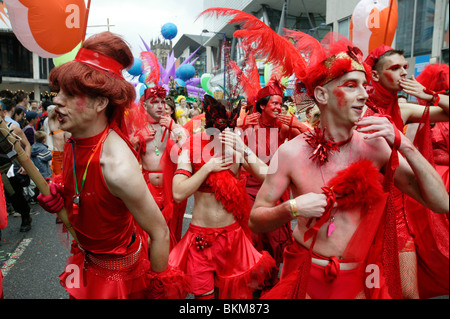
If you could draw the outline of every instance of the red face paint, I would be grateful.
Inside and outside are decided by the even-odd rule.
[[[86,108],[87,101],[87,97],[85,96],[80,96],[76,97],[76,102],[75,100],[77,107],[77,111],[79,112],[83,112]]]
[[[390,67],[386,69],[388,70],[395,71],[403,67],[406,71],[408,69],[408,65],[395,64]]]
[[[390,72],[385,72],[387,71],[383,72],[383,74],[389,83],[394,83],[394,78],[392,73]],[[389,68],[388,70],[390,71]]]
[[[341,87],[338,87],[333,90],[333,93],[337,99],[338,105],[338,106],[342,108],[343,107],[346,105],[345,97],[345,93],[342,89]]]

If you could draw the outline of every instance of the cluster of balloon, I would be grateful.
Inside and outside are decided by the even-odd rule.
[[[80,45],[84,38],[85,34],[87,17],[87,9],[84,0],[47,0],[44,5],[42,1],[24,0],[4,0],[8,11],[8,14],[14,34],[24,47],[44,58],[55,58],[66,54],[74,50]]]
[[[160,72],[160,83],[168,92],[170,89],[168,85],[172,76],[175,81],[177,87],[185,87],[189,95],[202,96],[207,92],[199,87],[201,81],[200,78],[195,78],[196,69],[193,65],[196,59],[192,60],[200,48],[200,47],[195,51],[177,68],[176,65],[177,58],[176,60],[173,50],[168,56],[166,62],[166,66],[162,66],[158,60]],[[149,75],[144,69],[143,62],[140,58],[135,58],[132,67],[128,70],[127,70],[130,75],[138,79],[138,82],[132,82],[135,86],[138,98],[144,93],[146,86],[146,80]],[[176,37],[177,33],[177,27],[172,23],[165,23],[161,29],[161,34],[166,40],[170,40]],[[147,52],[151,52],[151,49],[147,43],[141,38]]]

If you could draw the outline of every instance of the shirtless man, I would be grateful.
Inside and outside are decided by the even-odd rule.
[[[171,210],[173,207],[168,196],[164,193],[163,176],[163,164],[161,160],[166,149],[169,138],[181,144],[186,138],[185,130],[178,124],[174,122],[170,115],[166,115],[166,92],[164,88],[159,87],[145,89],[143,106],[149,116],[147,116],[148,122],[146,126],[151,134],[145,138],[145,151],[140,151],[143,174],[149,188],[158,206],[168,222],[168,217],[173,215]],[[174,236],[179,240],[179,236]],[[170,230],[174,231],[174,227]]]
[[[362,160],[369,160],[378,172],[386,169],[392,152],[390,147],[401,138],[399,160],[400,164],[394,175],[395,185],[404,192],[437,213],[449,213],[448,195],[442,181],[431,165],[426,161],[407,138],[400,134],[396,134],[388,119],[380,117],[369,117],[360,119],[368,95],[365,90],[367,69],[362,62],[362,54],[354,49],[350,51],[337,53],[313,66],[329,76],[304,79],[321,110],[321,121],[319,125],[325,139],[320,139],[317,132],[309,140],[302,135],[280,147],[271,162],[269,169],[274,174],[268,174],[256,198],[249,221],[250,228],[256,232],[270,231],[294,219],[299,222],[292,233],[295,241],[285,252],[281,281],[268,296],[278,298],[374,298],[401,298],[401,288],[392,286],[392,282],[379,282],[374,286],[365,285],[364,262],[376,252],[370,249],[371,243],[380,244],[380,240],[374,235],[384,223],[365,222],[372,214],[365,215],[358,206],[340,207],[330,206],[329,194],[323,189],[337,173]],[[293,199],[276,206],[278,200],[289,185],[292,189]],[[341,147],[339,152],[328,152],[319,146],[332,141]],[[304,236],[320,222],[325,222],[313,236]],[[282,288],[289,278],[300,290]],[[383,275],[392,270],[382,263],[376,263]],[[373,178],[367,185],[377,184],[377,178]],[[377,197],[373,205],[377,206],[382,199]],[[365,200],[369,194],[357,194]],[[330,215],[321,220],[327,209]],[[302,169],[292,163],[301,163]],[[336,63],[348,60],[352,63]],[[315,140],[319,142],[315,144],[307,143]]]
[[[407,79],[408,64],[401,50],[395,50],[388,46],[383,45],[372,51],[366,60],[367,64],[372,67],[372,77],[371,81],[374,89],[369,95],[367,103],[368,108],[364,116],[369,116],[375,113],[389,115],[392,119],[397,129],[403,132],[405,124],[420,123],[426,106],[409,103],[398,103],[398,93],[403,90],[409,91],[419,84],[413,79]],[[408,201],[400,191],[396,191],[396,203],[399,253],[404,297],[409,298],[419,298],[419,293],[417,283],[417,260],[416,256],[417,250],[417,234],[412,233],[415,227],[411,224],[413,221],[404,205]],[[429,117],[430,123],[443,122],[449,122],[448,97],[440,93],[438,106],[430,106],[429,111]],[[438,97],[424,93],[423,88],[419,95],[423,100],[432,101]]]

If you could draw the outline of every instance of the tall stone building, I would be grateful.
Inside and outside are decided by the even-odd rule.
[[[156,56],[164,68],[166,66],[168,57],[173,48],[173,45],[172,40],[165,40],[158,39],[154,40],[151,40],[150,44],[150,48],[152,51]]]

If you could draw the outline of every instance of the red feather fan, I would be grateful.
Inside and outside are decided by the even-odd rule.
[[[198,17],[205,16],[233,16],[229,23],[240,23],[242,28],[234,33],[234,37],[243,38],[244,44],[251,45],[258,56],[266,58],[267,62],[283,68],[282,77],[289,77],[294,73],[299,78],[303,78],[306,74],[307,65],[301,54],[295,49],[290,41],[278,34],[258,18],[252,15],[239,10],[226,8],[210,8],[201,13]]]
[[[158,59],[154,53],[147,51],[145,51],[140,54],[144,69],[144,71],[149,72],[148,76],[145,80],[146,83],[149,88],[152,84],[156,86],[158,86],[159,81],[160,77],[160,71]]]
[[[234,74],[247,98],[248,105],[253,105],[256,103],[257,95],[261,87],[259,74],[255,56],[251,46],[242,46],[245,53],[244,61],[246,65],[242,70],[235,61],[231,60],[229,61],[228,65]]]

